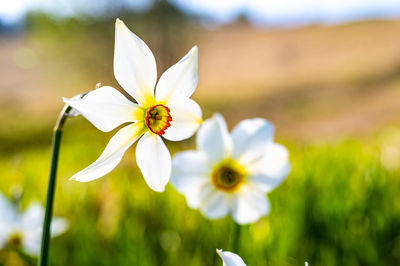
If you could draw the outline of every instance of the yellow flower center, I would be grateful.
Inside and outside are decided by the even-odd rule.
[[[18,232],[11,234],[11,235],[8,239],[7,244],[9,247],[16,248],[21,248],[22,246],[22,235],[19,233]]]
[[[162,104],[158,104],[151,107],[147,110],[145,118],[145,122],[150,131],[160,136],[164,134],[166,129],[170,127],[170,123],[172,120],[172,118],[170,114],[170,109]]]
[[[233,192],[240,188],[244,181],[246,175],[243,166],[234,161],[230,159],[228,159],[214,166],[212,173],[212,179],[213,183],[217,189],[222,190],[226,192]]]

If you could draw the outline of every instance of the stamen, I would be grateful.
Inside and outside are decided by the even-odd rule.
[[[17,233],[13,233],[9,238],[7,242],[7,245],[14,248],[20,248],[22,245],[22,236],[21,234],[16,232]]]
[[[170,126],[170,122],[172,121],[172,118],[170,114],[170,109],[167,107],[163,105],[159,104],[159,105],[152,106],[152,107],[148,109],[146,113],[145,122],[150,131],[160,136],[164,134],[165,134],[165,130]]]
[[[245,172],[243,167],[233,160],[228,159],[215,166],[212,172],[212,180],[214,184],[217,189],[222,190],[226,192],[231,192],[235,191],[240,187],[244,180],[245,176]]]

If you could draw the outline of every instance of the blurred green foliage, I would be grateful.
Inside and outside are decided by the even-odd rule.
[[[289,149],[293,169],[286,181],[268,196],[271,202],[271,213],[254,224],[242,227],[239,253],[248,265],[303,265],[306,260],[312,265],[398,265],[400,258],[400,193],[399,168],[385,169],[381,163],[381,146],[378,142],[349,140],[330,144],[316,144],[284,143]],[[120,165],[107,176],[89,183],[78,183],[67,179],[75,173],[94,161],[104,148],[108,139],[113,133],[101,133],[82,118],[68,120],[62,145],[54,214],[70,219],[70,230],[62,236],[52,240],[50,265],[223,265],[215,252],[216,247],[229,251],[232,247],[231,239],[235,228],[230,217],[210,222],[197,211],[188,208],[183,197],[169,185],[164,193],[156,193],[148,188],[136,166],[133,147],[128,151]],[[30,140],[26,132],[25,140],[29,145],[0,154],[0,188],[3,193],[9,194],[15,184],[21,184],[24,189],[22,203],[25,207],[32,199],[44,201],[50,154],[49,142],[32,142],[38,135],[34,130]],[[171,151],[193,148],[194,144],[192,139],[182,143],[167,143]],[[51,137],[51,127],[47,127],[40,135]]]
[[[286,181],[268,196],[271,202],[271,213],[256,223],[242,228],[239,253],[248,265],[303,265],[306,260],[312,265],[400,265],[400,185],[399,176],[400,162],[392,159],[399,156],[400,142],[383,144],[375,139],[340,141],[328,144],[308,144],[284,141],[290,151],[292,171]],[[71,229],[64,235],[52,240],[50,265],[199,265],[223,265],[214,249],[231,250],[234,225],[230,218],[213,221],[208,220],[197,211],[188,208],[183,197],[169,185],[164,193],[156,193],[148,188],[136,166],[133,146],[126,154],[121,164],[107,176],[89,183],[80,183],[67,180],[75,173],[93,162],[100,154],[113,133],[101,133],[82,118],[68,120],[62,145],[54,214],[68,218]],[[114,79],[112,67],[115,16],[119,17],[147,43],[155,54],[160,74],[185,54],[195,42],[190,41],[192,29],[199,25],[164,1],[157,1],[155,7],[141,13],[124,12],[123,8],[113,10],[106,16],[82,16],[76,19],[54,20],[43,14],[31,13],[26,20],[27,32],[24,36],[37,54],[41,64],[42,78],[56,95],[71,96],[93,88],[97,82],[118,87]],[[0,192],[10,195],[17,184],[23,187],[22,205],[27,206],[32,199],[44,202],[50,158],[51,128],[56,116],[50,113],[43,118],[10,104],[0,112]],[[275,99],[267,103],[262,97],[258,102],[238,102],[230,106],[224,103],[223,111],[232,113],[230,119],[254,106],[272,113],[270,108],[288,109],[288,104]],[[7,250],[0,252],[0,265],[35,265],[35,261],[18,252]],[[181,143],[168,143],[171,152],[193,148],[195,143],[192,139]],[[212,110],[221,110],[221,98],[202,105],[206,115]],[[299,94],[290,94],[296,114],[305,110]],[[54,102],[44,100],[43,106]],[[399,72],[397,68],[390,77]]]

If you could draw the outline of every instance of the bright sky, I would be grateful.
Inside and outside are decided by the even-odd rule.
[[[313,23],[317,22],[322,23],[338,23],[362,19],[375,18],[400,18],[400,0],[171,0],[188,13],[193,14],[206,16],[216,22],[221,23],[226,23],[232,21],[239,14],[246,13],[252,22],[259,24],[292,25],[299,25]],[[10,22],[14,22],[21,18],[30,8],[37,8],[59,14],[70,15],[74,13],[72,2],[74,0],[0,0],[0,17],[3,21]],[[148,6],[149,0],[124,0],[133,6],[141,8]],[[89,9],[94,7],[92,2],[78,1],[81,7]]]

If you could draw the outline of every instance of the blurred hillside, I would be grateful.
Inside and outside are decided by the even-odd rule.
[[[146,13],[121,15],[128,26],[150,45],[158,63],[159,75],[169,66],[177,61],[196,43],[199,47],[199,86],[194,96],[202,104],[206,117],[215,112],[220,112],[229,117],[229,121],[233,124],[244,118],[261,115],[276,123],[280,136],[303,140],[320,140],[349,136],[358,136],[373,133],[385,126],[400,122],[400,34],[400,21],[371,21],[331,27],[319,26],[283,30],[254,28],[243,22],[213,30],[207,30],[169,5],[166,13],[165,7],[152,9]],[[68,19],[55,21],[41,14],[31,14],[27,20],[27,31],[22,34],[0,36],[0,103],[2,107],[1,121],[10,116],[49,126],[62,106],[61,97],[74,95],[94,88],[96,82],[120,88],[113,77],[112,62],[113,58],[114,18],[101,20],[85,19]]]

